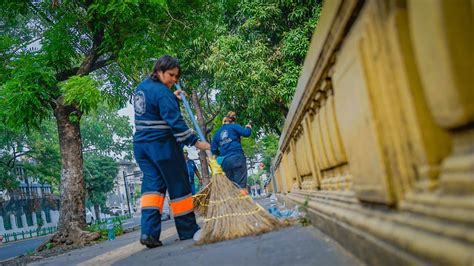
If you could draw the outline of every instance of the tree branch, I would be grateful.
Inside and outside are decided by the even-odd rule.
[[[21,44],[22,45],[20,45],[11,52],[11,54],[15,54],[16,52],[22,48],[31,44],[43,38],[43,36],[39,36],[41,37],[38,37],[34,39]]]
[[[116,56],[117,55],[112,55],[108,58],[103,60],[97,61],[95,63],[89,70],[89,73],[94,72],[94,71],[102,68],[110,64],[115,60]],[[63,81],[67,79],[72,76],[76,75],[78,72],[80,67],[76,67],[64,71],[59,73],[58,73],[57,77],[56,77],[58,81]]]

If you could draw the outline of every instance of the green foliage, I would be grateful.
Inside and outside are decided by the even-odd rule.
[[[278,150],[278,144],[279,140],[277,136],[273,134],[269,134],[265,136],[259,141],[259,150],[261,151],[262,155],[262,160],[261,162],[265,165],[264,169],[266,172],[270,172],[270,168],[272,160],[275,157]]]
[[[117,158],[121,157],[130,158],[132,157],[132,128],[127,117],[117,115],[116,110],[106,107],[108,106],[100,105],[97,110],[82,118],[81,129],[81,133],[83,140],[83,151],[86,153],[94,153],[102,155],[105,155]]]
[[[309,198],[307,197],[304,202],[304,203],[299,206],[298,208],[300,212],[303,212],[303,215],[298,218],[298,222],[303,226],[307,226],[311,224],[311,221],[308,215],[309,209]]]
[[[23,168],[27,170],[28,175],[39,179],[40,182],[45,182],[51,184],[54,192],[59,195],[60,176],[61,164],[60,149],[58,140],[57,124],[51,119],[45,119],[40,127],[28,132],[10,130],[0,123],[0,188],[4,188],[11,189],[17,186],[18,182],[13,174],[14,163],[21,160]],[[83,148],[86,155],[84,158],[86,161],[90,158],[94,159],[98,156],[107,156],[106,161],[108,162],[120,157],[125,157],[130,158],[132,153],[131,140],[132,129],[128,122],[128,118],[120,116],[113,110],[101,105],[97,110],[87,115],[83,116],[81,123],[81,132],[83,140]],[[21,157],[15,157],[20,154],[24,154]]]
[[[61,166],[61,161],[59,143],[57,139],[57,128],[56,123],[50,119],[44,122],[39,129],[31,131],[27,136],[26,134],[27,141],[26,146],[28,146],[29,152],[22,159],[28,158],[28,160],[23,160],[23,166],[27,171],[28,175],[39,179],[40,182],[45,182],[51,185],[54,193],[59,195],[60,174]]]
[[[53,248],[54,247],[54,243],[50,242],[49,241],[46,245],[46,249],[49,250]]]
[[[65,12],[65,16],[60,19],[53,27],[49,27],[44,33],[44,38],[41,44],[42,46],[42,51],[45,56],[45,63],[56,70],[57,72],[66,70],[80,63],[81,56],[76,48],[76,44],[81,43],[81,36],[73,32],[77,17],[73,16],[67,12]],[[66,39],[65,36],[69,36]]]
[[[21,162],[21,166],[27,171],[27,175],[37,177],[40,182],[47,182],[53,185],[53,190],[57,190],[59,182],[60,163],[59,150],[59,146],[57,143],[57,126],[50,120],[45,120],[40,128],[35,129],[28,132],[23,131],[7,129],[4,124],[0,124],[0,188],[13,189],[19,183],[14,174],[15,167]]]
[[[88,113],[96,109],[101,101],[102,96],[99,90],[100,83],[88,76],[71,76],[68,80],[61,82],[58,84],[61,89],[61,91],[64,96],[64,100],[66,104],[70,104],[77,105],[82,113]]]
[[[11,66],[14,68],[9,72],[7,81],[0,86],[0,104],[2,108],[0,112],[0,120],[9,127],[18,129],[31,126],[38,127],[45,118],[49,117],[51,113],[49,104],[53,98],[54,94],[50,87],[54,87],[56,81],[53,69],[43,67],[37,60],[39,56],[27,55],[19,57]]]
[[[213,84],[217,89],[217,101],[223,104],[225,110],[235,110],[241,117],[252,122],[256,131],[262,129],[268,132],[280,133],[284,118],[288,111],[289,104],[294,93],[307,49],[321,10],[321,1],[296,3],[259,1],[240,1],[234,8],[234,15],[225,16],[223,24],[227,26],[227,31],[219,36],[211,46],[211,52],[200,69],[210,72],[213,77]]]
[[[48,122],[57,104],[67,104],[71,121],[80,123],[86,162],[85,170],[101,168],[93,157],[131,154],[130,141],[131,130],[125,126],[124,120],[102,112],[101,107],[106,106],[112,110],[125,105],[135,87],[152,69],[154,59],[165,53],[178,56],[181,60],[184,89],[197,91],[207,125],[215,129],[221,126],[222,115],[230,110],[237,111],[239,124],[252,123],[254,127],[253,139],[244,139],[243,147],[251,160],[263,159],[267,168],[276,151],[277,137],[269,134],[279,134],[298,80],[305,55],[321,9],[321,1],[276,1],[248,0],[238,1],[136,0],[52,1],[1,1],[0,30],[0,125],[19,133],[18,146],[24,148],[32,162],[29,167],[44,180],[59,182],[59,142],[50,137],[58,132]],[[12,157],[12,146],[0,141],[0,161],[9,161]],[[0,165],[0,172],[9,173],[11,165]],[[47,137],[41,140],[44,133]]]
[[[261,181],[260,180],[260,175],[258,172],[257,174],[253,174],[249,176],[248,175],[247,183],[250,187],[251,186],[258,184],[260,185]]]
[[[86,190],[88,199],[94,204],[101,205],[105,205],[106,197],[106,193],[111,191],[113,188],[114,182],[113,184],[114,179],[117,174],[118,170],[118,166],[114,159],[106,156],[94,154],[85,154],[84,162],[84,171],[86,186]]]
[[[96,232],[100,233],[101,237],[98,239],[101,241],[107,240],[108,238],[107,220],[100,220],[102,221],[97,221],[93,224],[89,226],[88,226],[87,230],[90,232]],[[123,234],[122,220],[126,219],[123,217],[115,217],[111,219],[114,225],[114,230],[115,236],[118,236]]]
[[[44,224],[44,220],[41,218],[37,218],[37,224],[38,228],[41,228]]]

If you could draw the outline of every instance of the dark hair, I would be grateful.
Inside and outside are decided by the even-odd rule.
[[[153,80],[160,81],[159,77],[157,74],[158,71],[164,72],[173,68],[177,67],[179,71],[178,75],[178,79],[181,72],[181,70],[178,59],[173,57],[169,55],[162,55],[156,62],[151,75],[150,75]]]

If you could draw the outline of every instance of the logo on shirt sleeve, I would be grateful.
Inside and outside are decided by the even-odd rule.
[[[134,98],[133,96],[135,114],[138,116],[140,116],[144,114],[146,110],[146,99],[143,91],[137,91],[139,92],[135,93]]]

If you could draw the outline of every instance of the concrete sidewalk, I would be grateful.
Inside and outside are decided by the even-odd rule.
[[[177,265],[291,265],[360,265],[361,263],[343,249],[334,241],[312,226],[303,227],[296,225],[262,235],[243,238],[206,245],[199,246],[195,244],[193,240],[179,241],[173,220],[163,221],[161,239],[164,246],[152,249],[147,249],[138,242],[140,232],[136,231],[123,235],[112,241],[107,241],[91,246],[65,253],[61,255],[34,262],[31,265],[145,265],[149,264],[170,266]],[[256,200],[265,208],[269,206],[270,200],[267,198]]]
[[[32,263],[31,265],[142,265],[148,264],[169,266],[174,265],[361,265],[356,259],[347,253],[334,242],[318,230],[310,226],[306,227],[294,226],[259,236],[247,237],[208,245],[196,246],[192,240],[176,241],[177,236],[173,221],[168,221],[163,224],[162,240],[165,246],[153,249],[147,249],[138,243],[139,232],[133,232],[122,236],[113,241],[109,241],[69,252],[56,257],[49,258]]]

